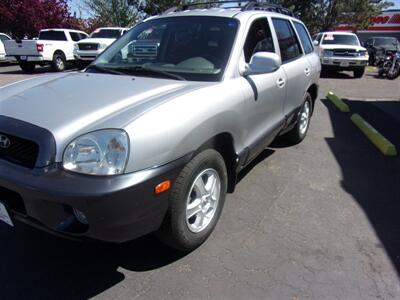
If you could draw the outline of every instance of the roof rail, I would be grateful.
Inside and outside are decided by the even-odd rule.
[[[225,1],[215,1],[199,3],[195,3],[185,4],[181,6],[172,7],[164,12],[163,14],[166,14],[174,12],[183,11],[202,8],[203,9],[216,8],[239,9],[242,11],[258,10],[263,11],[267,11],[279,13],[295,17],[294,16],[293,12],[285,8],[280,5],[273,3],[271,3],[276,1],[270,0],[229,0]],[[225,7],[223,6],[228,4],[232,4]]]

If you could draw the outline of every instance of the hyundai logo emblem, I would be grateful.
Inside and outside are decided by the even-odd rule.
[[[7,136],[3,135],[0,134],[0,148],[6,149],[10,147],[11,143],[10,139]]]

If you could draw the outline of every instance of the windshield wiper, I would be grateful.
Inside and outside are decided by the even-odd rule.
[[[129,70],[141,72],[145,73],[162,75],[166,77],[178,80],[185,81],[187,80],[183,77],[179,75],[157,69],[146,67],[138,66],[134,66],[136,67],[129,68]]]
[[[98,71],[102,73],[106,73],[118,75],[130,75],[126,72],[120,71],[113,68],[111,68],[101,67],[97,65],[89,65],[86,70],[88,70],[92,69]]]

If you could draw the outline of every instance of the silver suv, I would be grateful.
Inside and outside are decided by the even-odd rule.
[[[238,173],[278,136],[294,143],[302,141],[306,135],[318,91],[318,82],[321,66],[308,31],[302,22],[288,14],[285,9],[248,0],[244,5],[199,9],[195,6],[179,8],[140,23],[115,42],[84,71],[42,76],[0,88],[0,219],[11,226],[17,220],[62,236],[93,239],[111,242],[124,242],[154,231],[168,245],[181,250],[192,250],[205,241],[215,227],[223,208],[226,193],[234,191]]]

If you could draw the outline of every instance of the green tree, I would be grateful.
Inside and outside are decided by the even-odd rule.
[[[92,20],[96,20],[96,23],[99,27],[104,26],[110,26],[129,27],[134,25],[140,18],[140,14],[138,9],[139,5],[138,1],[134,1],[122,0],[85,0],[84,2],[89,12],[92,16]]]
[[[379,15],[383,9],[384,9],[394,4],[386,1],[381,1],[375,5],[368,0],[287,0],[282,0],[283,5],[290,8],[299,16],[301,20],[305,22],[311,32],[314,33],[321,31],[332,30],[338,26],[338,25],[345,24],[352,28],[356,31],[362,29],[366,29],[370,24],[370,18]]]

